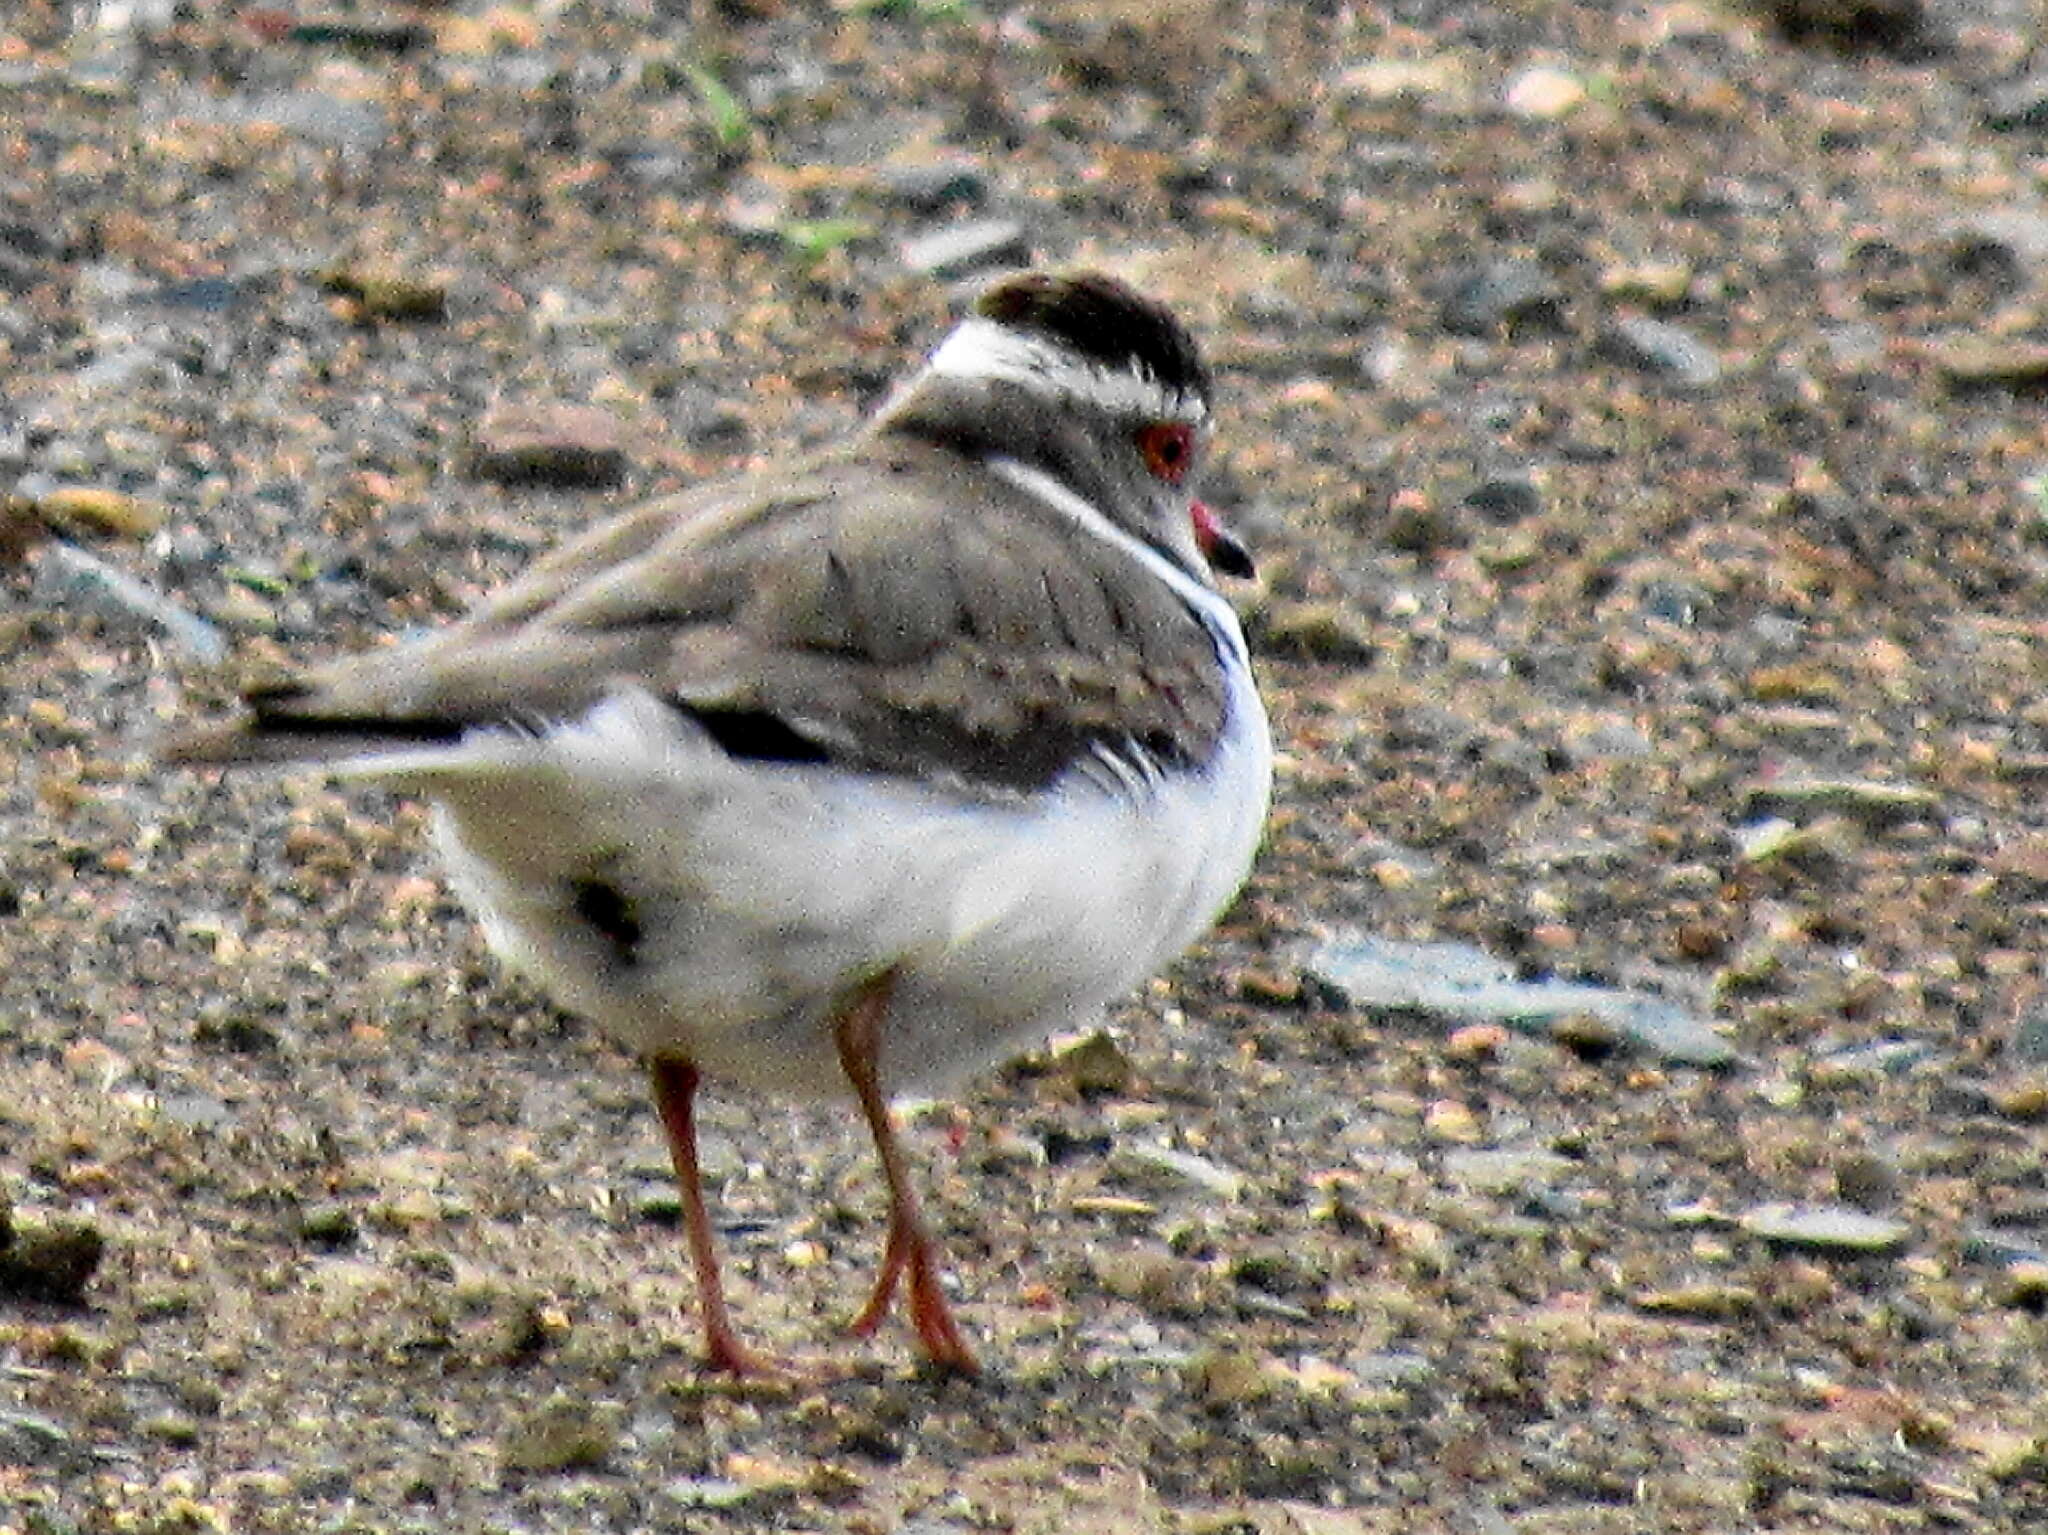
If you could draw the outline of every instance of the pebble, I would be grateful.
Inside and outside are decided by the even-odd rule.
[[[499,1442],[500,1462],[507,1470],[541,1474],[598,1467],[617,1449],[620,1437],[620,1412],[614,1404],[588,1402],[558,1392],[530,1410]]]
[[[1304,602],[1275,600],[1250,613],[1247,626],[1264,650],[1308,660],[1363,666],[1375,660],[1380,649],[1369,620],[1343,603],[1319,601]]]
[[[1104,1292],[1132,1303],[1155,1315],[1193,1317],[1212,1309],[1216,1298],[1215,1286],[1206,1267],[1159,1249],[1132,1249],[1109,1247],[1091,1250],[1089,1259],[1091,1278]]]
[[[1770,1203],[1747,1210],[1738,1219],[1739,1230],[1777,1246],[1797,1250],[1890,1256],[1904,1250],[1912,1238],[1912,1229],[1902,1221],[1843,1206]]]
[[[1671,308],[1684,304],[1691,291],[1694,273],[1690,265],[1681,261],[1617,264],[1604,269],[1600,277],[1601,292],[1612,299],[1642,303],[1658,308]]]
[[[226,658],[229,646],[221,630],[176,602],[109,563],[65,540],[50,540],[42,550],[36,583],[39,599],[57,607],[77,607],[109,619],[133,621],[164,633],[177,647],[196,660],[213,664]]]
[[[15,1221],[8,1244],[0,1248],[0,1295],[77,1305],[104,1254],[105,1240],[97,1227],[80,1219],[56,1218],[38,1222]]]
[[[1538,262],[1525,259],[1503,259],[1480,264],[1454,276],[1439,310],[1440,325],[1450,334],[1483,337],[1530,331],[1559,335],[1564,329],[1562,288]]]
[[[1970,336],[1934,343],[1929,354],[1939,376],[1952,392],[1960,394],[2000,388],[2022,391],[2048,387],[2048,344],[2021,340],[1999,340]]]
[[[1515,473],[1494,475],[1478,482],[1462,494],[1461,504],[1502,523],[1521,521],[1539,515],[1544,509],[1544,497],[1534,475]]]
[[[1757,1311],[1761,1299],[1757,1291],[1747,1286],[1719,1284],[1696,1284],[1641,1292],[1632,1299],[1636,1308],[1653,1314],[1668,1315],[1706,1321],[1734,1321]]]
[[[2039,1264],[2048,1266],[2048,1242],[2030,1230],[2019,1232],[1993,1226],[1977,1226],[1965,1230],[1962,1251],[1966,1259],[2005,1266]]]
[[[1246,1180],[1241,1173],[1203,1157],[1161,1145],[1136,1145],[1117,1148],[1108,1159],[1107,1172],[1120,1183],[1142,1192],[1165,1194],[1182,1187],[1195,1189],[1232,1203],[1243,1195]]]
[[[1339,89],[1373,101],[1393,101],[1405,99],[1434,99],[1447,104],[1463,102],[1470,95],[1470,65],[1455,52],[1446,51],[1424,57],[1373,59],[1347,69],[1336,82]]]
[[[1750,0],[1751,5],[1769,19],[1787,39],[1796,42],[1816,42],[1847,50],[1893,52],[1906,49],[1921,39],[1926,20],[1921,0]]]
[[[1688,388],[1708,388],[1720,383],[1723,367],[1716,353],[1688,329],[1671,322],[1638,315],[1625,315],[1612,319],[1601,334],[1597,349],[1607,358],[1633,366]]]
[[[382,142],[388,133],[384,111],[373,102],[339,97],[319,90],[286,90],[250,95],[240,94],[217,96],[197,91],[174,93],[165,100],[163,115],[190,122],[233,127],[270,127],[316,145],[341,149],[370,150]]]
[[[622,426],[615,414],[597,406],[566,404],[510,404],[490,411],[476,427],[471,444],[471,471],[477,478],[508,485],[565,488],[615,488],[624,483],[628,466]]]
[[[1028,264],[1032,258],[1031,244],[1023,223],[1009,218],[992,217],[945,225],[905,240],[899,249],[902,262],[911,271],[941,279],[955,279],[991,269]]]
[[[884,162],[875,172],[878,184],[893,200],[919,212],[935,213],[954,206],[980,206],[986,199],[989,187],[986,172],[978,161],[964,156],[940,156],[935,158]]]
[[[447,290],[445,284],[402,274],[360,272],[344,267],[332,267],[320,274],[321,287],[349,299],[354,319],[361,321],[373,320],[439,322],[447,317]]]
[[[1472,1144],[1483,1138],[1483,1128],[1477,1117],[1468,1106],[1456,1100],[1442,1099],[1431,1102],[1425,1109],[1422,1124],[1423,1133],[1433,1141],[1450,1144]]]
[[[1778,781],[1751,786],[1745,798],[1745,812],[1750,815],[1804,817],[1836,814],[1877,828],[1936,818],[1941,802],[1938,792],[1915,785],[1860,779],[1810,778]]]
[[[1951,260],[1960,268],[1981,266],[1987,257],[1999,258],[2038,273],[2048,268],[2048,215],[2017,208],[1995,208],[1974,211],[1953,219],[1944,227],[1944,235],[1951,248]]]
[[[1107,1032],[1097,1031],[1060,1052],[1056,1058],[1059,1067],[1082,1093],[1122,1094],[1129,1090],[1135,1074],[1128,1056]]]
[[[75,1437],[62,1423],[32,1412],[0,1409],[0,1464],[23,1467],[63,1467],[83,1458],[83,1448]]]
[[[1460,1024],[1496,1023],[1539,1037],[1550,1037],[1558,1024],[1578,1013],[1599,1019],[1629,1043],[1673,1064],[1714,1067],[1735,1064],[1736,1051],[1708,1022],[1658,995],[1563,981],[1519,981],[1513,967],[1472,946],[1456,943],[1410,943],[1360,935],[1335,938],[1316,947],[1305,968],[1320,982],[1355,1008],[1415,1013]]]
[[[1571,1159],[1554,1152],[1537,1149],[1463,1149],[1446,1151],[1441,1160],[1447,1178],[1475,1192],[1498,1195],[1550,1188],[1570,1174],[1575,1165]]]
[[[2026,1010],[2016,1022],[2007,1050],[2016,1061],[2024,1065],[2048,1064],[2048,1002],[2037,1002]]]
[[[1987,93],[1982,116],[1986,126],[2001,131],[2048,128],[2048,72],[2034,74],[2000,85]]]
[[[354,1246],[360,1236],[359,1225],[353,1212],[348,1206],[335,1202],[324,1202],[305,1207],[300,1214],[299,1235],[305,1242],[324,1249],[339,1250]]]
[[[1540,65],[1524,71],[1509,82],[1503,94],[1504,103],[1511,112],[1525,118],[1548,121],[1562,118],[1578,107],[1587,97],[1586,87],[1576,76],[1564,70]]]

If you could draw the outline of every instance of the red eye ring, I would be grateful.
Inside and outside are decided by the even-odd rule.
[[[1192,465],[1195,454],[1195,435],[1192,427],[1182,422],[1155,422],[1140,428],[1135,436],[1136,444],[1149,472],[1166,484],[1178,484],[1184,479]]]

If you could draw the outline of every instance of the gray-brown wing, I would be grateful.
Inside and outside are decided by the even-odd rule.
[[[210,758],[347,755],[376,742],[452,738],[477,725],[543,722],[576,714],[618,685],[641,685],[698,718],[729,750],[1000,789],[1034,788],[1101,746],[1170,764],[1204,757],[1223,726],[1223,686],[1213,638],[1182,599],[1117,548],[1077,533],[1059,514],[936,447],[878,436],[765,482],[746,502],[700,498],[641,509],[565,548],[451,630],[426,642],[347,659],[251,701],[252,715],[229,746],[217,739],[183,755]]]

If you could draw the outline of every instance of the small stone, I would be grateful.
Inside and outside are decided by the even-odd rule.
[[[1612,1019],[1590,1011],[1573,1011],[1560,1016],[1552,1022],[1548,1031],[1550,1038],[1579,1056],[1591,1060],[1600,1060],[1611,1054],[1624,1043],[1624,1036]]]
[[[1482,480],[1465,492],[1460,504],[1483,514],[1494,521],[1505,523],[1521,521],[1540,514],[1544,508],[1542,492],[1535,478],[1531,474],[1499,474]]]
[[[447,314],[447,292],[445,284],[398,274],[364,273],[336,266],[319,274],[322,287],[347,299],[354,318],[360,321],[443,321]]]
[[[945,156],[886,162],[875,170],[878,183],[895,200],[920,212],[938,212],[950,206],[979,206],[986,199],[988,187],[987,173],[979,162],[966,156]]]
[[[1921,0],[1750,0],[1751,7],[1772,23],[1783,36],[1794,43],[1819,43],[1845,50],[1894,53],[1907,50],[1922,41],[1927,18]]]
[[[1027,265],[1032,257],[1031,245],[1023,224],[1007,218],[987,218],[946,225],[914,237],[902,243],[900,254],[904,265],[913,271],[940,279],[954,279],[998,267]]]
[[[225,659],[229,645],[220,630],[186,608],[104,560],[65,540],[54,539],[43,549],[37,573],[36,592],[53,606],[71,605],[94,612],[107,619],[132,622],[163,631],[181,650],[198,660],[213,664]]]
[[[1381,102],[1408,99],[1433,99],[1447,103],[1461,102],[1470,95],[1471,73],[1468,60],[1449,50],[1424,57],[1372,59],[1346,70],[1337,83],[1340,90],[1351,92],[1368,100]]]
[[[161,511],[119,491],[88,487],[64,487],[46,493],[37,503],[37,511],[59,531],[92,533],[134,539],[144,538],[156,531],[162,520]]]
[[[1577,77],[1563,70],[1546,66],[1539,66],[1524,71],[1509,82],[1502,98],[1510,111],[1525,118],[1547,121],[1562,118],[1580,105],[1586,98],[1586,87]]]
[[[1697,1284],[1643,1292],[1634,1297],[1633,1304],[1640,1310],[1654,1314],[1676,1316],[1705,1321],[1736,1321],[1754,1312],[1760,1303],[1758,1292],[1748,1286],[1717,1284]]]
[[[2002,1275],[1994,1293],[1999,1304],[2014,1309],[2024,1310],[2038,1315],[2048,1310],[2048,1263],[2020,1263],[2012,1266]]]
[[[1559,1153],[1537,1149],[1460,1149],[1445,1152],[1443,1159],[1444,1176],[1472,1191],[1496,1195],[1532,1192],[1552,1188],[1570,1174],[1576,1164]]]
[[[1205,1267],[1158,1248],[1137,1250],[1093,1249],[1090,1255],[1090,1271],[1095,1282],[1104,1292],[1137,1305],[1149,1313],[1190,1318],[1210,1310],[1215,1300],[1215,1288]]]
[[[1107,1171],[1116,1181],[1141,1192],[1164,1195],[1181,1188],[1197,1189],[1224,1201],[1235,1201],[1243,1195],[1245,1180],[1243,1175],[1220,1164],[1194,1154],[1159,1145],[1136,1145],[1116,1148],[1108,1160]]]
[[[1252,629],[1266,651],[1322,662],[1364,665],[1377,658],[1379,648],[1368,620],[1341,603],[1273,601],[1253,615]]]
[[[1837,1164],[1835,1170],[1836,1191],[1845,1202],[1861,1210],[1870,1211],[1892,1203],[1898,1194],[1898,1168],[1885,1158],[1870,1152],[1854,1152],[1845,1155]]]
[[[1714,351],[1688,330],[1673,323],[1632,314],[1613,319],[1601,334],[1598,349],[1602,355],[1667,379],[1686,388],[1708,388],[1721,381],[1722,365]]]
[[[2000,85],[1987,94],[1982,119],[1989,128],[2001,131],[2048,128],[2048,73],[2039,73]]]
[[[136,1431],[143,1437],[174,1448],[189,1448],[197,1444],[201,1438],[199,1424],[190,1415],[178,1412],[164,1412],[144,1419],[136,1425]]]
[[[1458,523],[1448,510],[1420,492],[1405,489],[1392,497],[1380,529],[1380,537],[1387,547],[1401,552],[1424,555],[1460,542]]]
[[[2019,1122],[2033,1122],[2048,1118],[2048,1082],[2036,1080],[1993,1090],[1991,1096],[1992,1107],[2002,1117]]]
[[[1683,304],[1690,294],[1694,271],[1690,265],[1681,261],[1620,264],[1603,270],[1600,279],[1601,292],[1610,298],[1623,301],[1643,303],[1657,308],[1671,308]]]
[[[1465,1023],[1495,1023],[1540,1037],[1552,1037],[1561,1023],[1569,1030],[1584,1026],[1565,1022],[1577,1015],[1596,1016],[1611,1033],[1601,1038],[1624,1040],[1676,1065],[1723,1066],[1735,1063],[1736,1054],[1710,1023],[1651,993],[1626,991],[1570,981],[1521,981],[1512,967],[1471,946],[1455,943],[1406,943],[1364,935],[1341,934],[1315,947],[1305,965],[1307,975],[1355,1008],[1417,1013]]]
[[[67,1466],[82,1455],[84,1448],[64,1425],[50,1418],[24,1411],[0,1409],[0,1464],[23,1467]]]
[[[1802,1205],[1775,1203],[1753,1207],[1739,1218],[1739,1229],[1776,1246],[1800,1250],[1882,1256],[1902,1252],[1911,1240],[1911,1228],[1901,1221],[1840,1206]]]
[[[1258,1005],[1273,1007],[1288,1007],[1300,1005],[1304,997],[1300,974],[1291,970],[1276,970],[1253,966],[1235,971],[1231,977],[1234,994],[1241,1000]]]
[[[2043,999],[2028,1007],[2016,1021],[2007,1049],[2014,1060],[2024,1066],[2048,1065],[2048,999]]]
[[[1219,1411],[1245,1406],[1269,1396],[1275,1384],[1262,1360],[1248,1351],[1226,1348],[1217,1348],[1203,1353],[1188,1363],[1187,1375],[1190,1386],[1206,1408]]]
[[[2018,340],[1987,339],[1971,336],[1935,343],[1930,349],[1930,357],[1939,376],[1953,393],[1964,394],[1993,389],[2029,392],[2048,388],[2048,344]]]
[[[1423,1131],[1431,1139],[1443,1143],[1472,1144],[1483,1138],[1483,1129],[1473,1111],[1466,1105],[1455,1100],[1443,1099],[1429,1103],[1424,1113]]]
[[[305,1207],[300,1214],[299,1231],[301,1238],[312,1245],[331,1250],[337,1250],[353,1246],[359,1238],[359,1226],[354,1214],[345,1204],[326,1202]]]
[[[542,1474],[599,1467],[613,1453],[619,1442],[619,1412],[612,1404],[592,1403],[558,1392],[530,1411],[500,1442],[500,1461],[508,1471]]]
[[[1753,786],[1746,795],[1745,812],[1752,815],[1774,815],[1810,818],[1832,813],[1878,828],[1909,822],[1937,819],[1941,802],[1938,792],[1915,785],[1866,780],[1813,778],[1778,781]]]
[[[1563,290],[1540,264],[1526,259],[1506,259],[1487,262],[1455,275],[1440,308],[1440,323],[1450,334],[1480,337],[1528,332],[1556,334],[1564,332]]]
[[[0,1294],[64,1304],[77,1304],[104,1254],[105,1240],[96,1227],[80,1220],[56,1218],[43,1222],[14,1224],[11,1241],[0,1252]]]
[[[561,488],[615,488],[624,482],[629,462],[618,417],[600,407],[568,404],[505,405],[489,413],[476,429],[472,445],[472,471],[478,478],[512,486],[533,485]]]
[[[1098,1031],[1057,1054],[1056,1063],[1067,1075],[1077,1090],[1085,1093],[1122,1094],[1128,1091],[1135,1076],[1129,1057],[1107,1033]]]
[[[1453,1030],[1445,1042],[1444,1053],[1448,1059],[1468,1062],[1494,1059],[1506,1047],[1509,1037],[1507,1030],[1496,1023],[1466,1025]]]
[[[435,39],[433,29],[422,21],[398,17],[373,15],[364,16],[340,15],[307,18],[292,25],[287,35],[292,42],[306,45],[339,44],[366,52],[396,55],[406,54],[432,45]]]

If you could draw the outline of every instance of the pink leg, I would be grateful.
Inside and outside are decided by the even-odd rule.
[[[880,1157],[890,1200],[890,1224],[882,1267],[870,1298],[852,1325],[856,1333],[870,1333],[887,1313],[899,1280],[907,1276],[910,1317],[928,1357],[938,1366],[964,1374],[978,1374],[977,1363],[950,1310],[939,1282],[937,1249],[925,1229],[878,1077],[879,1043],[895,982],[892,972],[868,984],[834,1019],[835,1036],[842,1067],[857,1097]]]
[[[713,1234],[701,1187],[692,1104],[700,1076],[693,1064],[671,1058],[653,1058],[647,1065],[682,1199],[686,1239],[695,1274],[705,1342],[706,1367],[744,1377],[778,1374],[776,1365],[742,1345],[731,1324],[724,1300]]]

